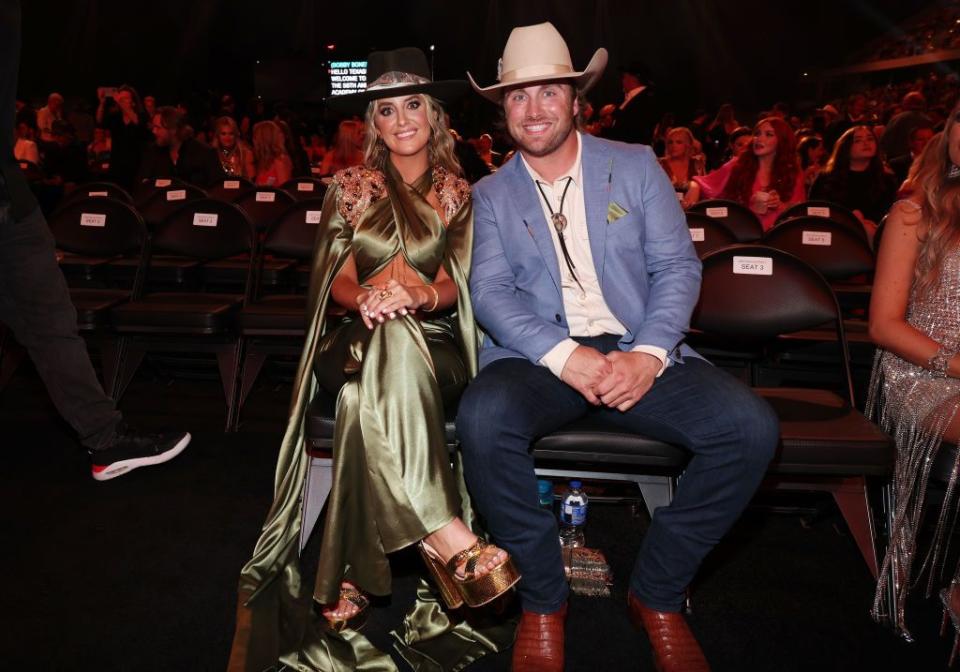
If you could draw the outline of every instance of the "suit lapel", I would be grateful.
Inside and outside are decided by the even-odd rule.
[[[555,284],[557,291],[561,294],[561,282],[558,261],[552,239],[532,177],[527,171],[521,159],[518,155],[512,162],[515,174],[509,182],[512,199],[520,214],[521,220],[518,225],[526,228],[526,233],[532,237],[539,251],[545,266]]]
[[[609,189],[611,182],[612,161],[601,144],[596,142],[589,134],[582,134],[581,160],[585,213],[587,222],[589,241],[597,278],[603,288],[607,227],[607,213],[610,197]]]

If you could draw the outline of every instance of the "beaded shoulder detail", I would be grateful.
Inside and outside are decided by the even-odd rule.
[[[338,210],[341,215],[351,227],[355,227],[360,217],[370,204],[386,196],[385,176],[382,172],[361,166],[343,169],[334,174],[333,180],[340,190],[340,195],[338,201]]]
[[[464,179],[452,173],[441,166],[437,165],[432,169],[433,188],[439,200],[444,218],[447,222],[457,213],[466,201],[470,198],[471,190],[469,183]]]

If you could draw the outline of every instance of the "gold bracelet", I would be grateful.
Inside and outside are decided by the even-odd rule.
[[[432,290],[435,296],[433,304],[430,308],[426,308],[424,312],[430,312],[434,311],[437,307],[439,303],[439,292],[434,286],[430,285],[426,285],[425,288]]]

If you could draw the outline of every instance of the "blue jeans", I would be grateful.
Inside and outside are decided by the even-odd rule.
[[[693,454],[670,506],[658,508],[642,544],[630,582],[630,589],[646,606],[661,611],[679,611],[687,588],[703,559],[739,517],[761,481],[779,441],[779,422],[769,405],[734,377],[695,357],[670,366],[636,405],[626,412],[590,405],[579,393],[558,379],[546,368],[516,357],[494,361],[467,387],[459,407],[457,427],[463,450],[466,480],[472,498],[495,542],[510,552],[524,577],[518,587],[524,609],[542,614],[558,610],[566,600],[568,591],[563,568],[555,517],[539,506],[531,442],[589,413],[610,425],[684,447]],[[615,350],[618,336],[575,339],[604,353]]]

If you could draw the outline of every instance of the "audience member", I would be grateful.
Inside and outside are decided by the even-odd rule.
[[[909,153],[889,159],[888,164],[896,177],[899,185],[901,185],[906,181],[910,168],[916,157],[920,155],[928,142],[934,137],[934,131],[932,125],[921,123],[913,128],[909,135]]]
[[[323,135],[319,133],[312,133],[309,138],[309,144],[306,144],[305,149],[309,158],[311,165],[317,165],[321,163],[327,151],[326,141]]]
[[[96,127],[93,132],[93,138],[87,149],[88,163],[102,165],[109,162],[111,157],[112,141],[108,131],[101,127]]]
[[[151,95],[146,95],[143,100],[143,106],[147,119],[152,119],[155,114],[156,114],[157,106],[155,97]]]
[[[354,119],[347,119],[340,122],[334,139],[333,147],[326,154],[320,168],[320,174],[324,176],[331,175],[342,169],[358,165],[363,162],[363,155],[362,146],[364,130],[362,121]]]
[[[152,117],[145,116],[136,90],[129,86],[121,86],[112,97],[107,97],[102,90],[98,92],[100,99],[96,115],[97,123],[109,131],[111,138],[111,157],[109,174],[112,180],[127,188],[132,186],[142,161],[144,148],[150,137],[148,122]]]
[[[145,150],[138,176],[139,181],[175,177],[197,186],[205,188],[224,178],[225,174],[215,150],[202,144],[192,137],[183,112],[169,106],[160,106],[152,120],[152,130],[156,143]]]
[[[27,161],[36,165],[39,165],[41,161],[38,147],[35,141],[36,131],[26,118],[18,120],[16,128],[16,140],[14,146],[14,157],[19,161]]]
[[[292,162],[292,176],[296,177],[311,176],[310,163],[309,158],[301,140],[296,137],[289,122],[282,119],[278,118],[274,120],[283,134],[285,149]]]
[[[496,171],[497,167],[497,159],[500,155],[493,151],[493,138],[489,133],[483,133],[472,143],[479,157],[486,165],[491,173]]]
[[[910,133],[917,126],[923,125],[932,126],[930,118],[925,114],[926,100],[922,93],[915,91],[910,91],[903,98],[901,104],[902,111],[892,117],[886,125],[885,130],[880,142],[880,146],[883,151],[883,156],[890,159],[906,155],[910,150]]]
[[[706,140],[704,147],[708,167],[712,169],[721,165],[728,150],[729,138],[735,130],[741,127],[736,119],[735,108],[731,103],[724,103],[720,107],[715,118],[706,128]]]
[[[749,128],[745,126],[740,126],[733,131],[729,136],[728,145],[725,155],[724,162],[738,156],[750,148],[753,140],[753,131]]]
[[[274,186],[278,187],[293,177],[293,162],[287,153],[283,131],[277,123],[267,120],[256,122],[253,128],[253,148],[255,164],[255,175],[254,180],[257,185]]]
[[[664,111],[653,84],[652,76],[644,66],[638,63],[633,63],[621,69],[621,85],[624,96],[623,100],[614,112],[614,123],[609,136],[612,139],[636,143],[653,144],[654,130]]]
[[[214,134],[211,145],[216,151],[222,167],[226,175],[253,180],[256,174],[252,149],[240,137],[239,128],[235,120],[228,116],[222,116],[215,121],[213,130]]]
[[[869,237],[873,237],[877,224],[891,206],[896,195],[897,187],[894,175],[886,170],[879,153],[877,140],[870,126],[858,125],[846,131],[837,142],[824,169],[814,182],[810,192],[810,198],[830,201],[846,207],[854,212],[861,221]]]
[[[54,121],[60,120],[64,120],[64,99],[62,95],[58,93],[51,93],[48,97],[47,105],[39,109],[37,113],[37,127],[39,131],[41,142],[54,142],[52,127]]]
[[[690,186],[694,176],[704,175],[704,165],[703,156],[696,151],[694,135],[685,127],[674,127],[667,133],[665,155],[659,161],[670,180],[681,204],[685,209],[696,202],[696,190],[690,193]]]
[[[797,157],[794,133],[787,123],[778,117],[768,117],[759,121],[754,129],[752,151],[745,151],[708,175],[693,178],[695,184],[693,197],[720,198],[731,200],[744,204],[757,214],[765,231],[772,227],[779,213],[791,205],[803,200],[805,196],[803,174]]]
[[[71,125],[64,120],[56,120],[53,124],[51,131],[54,142],[47,145],[44,157],[44,170],[47,176],[46,183],[60,187],[67,193],[75,186],[88,178],[88,167],[85,147],[76,140],[75,132]]]
[[[814,134],[809,134],[801,138],[797,144],[798,156],[800,161],[800,165],[804,173],[804,179],[805,189],[809,190],[817,176],[822,171],[826,150],[823,143],[822,138]]]
[[[849,96],[846,108],[845,115],[839,117],[828,125],[824,133],[824,140],[827,147],[832,148],[837,140],[843,133],[854,125],[860,123],[865,123],[866,118],[867,98],[863,93],[858,92]]]

